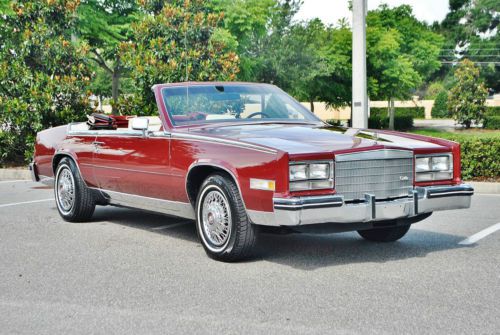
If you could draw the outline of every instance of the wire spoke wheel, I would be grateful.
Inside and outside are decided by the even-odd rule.
[[[59,172],[57,180],[57,200],[60,207],[62,211],[67,212],[71,211],[74,205],[75,199],[75,183],[74,178],[71,172],[68,167],[63,167]]]
[[[206,178],[202,184],[198,193],[195,207],[196,215],[196,227],[198,236],[203,247],[208,256],[217,260],[224,261],[235,261],[244,259],[250,255],[256,239],[256,230],[249,219],[237,185],[231,177],[222,173],[214,173]]]
[[[231,213],[229,204],[226,198],[221,192],[215,190],[209,192],[204,198],[202,206],[202,217],[204,234],[211,244],[217,247],[223,246],[228,241],[231,231]]]

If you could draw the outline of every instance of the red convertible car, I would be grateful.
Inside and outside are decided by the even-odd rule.
[[[266,84],[222,83],[185,83],[158,85],[153,87],[159,113],[158,117],[116,117],[101,115],[90,116],[88,122],[75,123],[42,131],[37,136],[34,159],[30,167],[33,179],[54,185],[57,208],[61,216],[68,221],[90,220],[97,205],[111,205],[137,208],[195,220],[200,241],[210,257],[226,261],[242,259],[251,253],[259,230],[314,231],[357,231],[366,240],[386,242],[398,240],[408,232],[411,224],[426,219],[433,211],[469,208],[473,189],[460,181],[460,144],[444,140],[398,132],[333,127],[326,124],[279,88]]]

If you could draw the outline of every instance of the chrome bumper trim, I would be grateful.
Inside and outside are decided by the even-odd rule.
[[[29,168],[30,173],[32,181],[37,182],[40,180],[37,174],[36,167],[35,163],[33,162],[31,163],[30,163],[28,168]]]
[[[470,196],[474,194],[474,189],[469,185],[464,184],[457,186],[452,186],[436,187],[426,188],[426,194],[428,198],[434,198],[454,196]]]
[[[333,196],[306,197],[299,198],[283,199],[277,198],[273,199],[274,201],[274,208],[277,209],[296,211],[297,210],[317,208],[332,207],[339,207],[343,205],[343,198],[334,194]]]
[[[406,197],[392,200],[377,200],[373,194],[365,194],[365,201],[358,203],[346,203],[341,195],[282,198],[274,198],[274,212],[265,212],[249,210],[248,214],[253,223],[261,225],[274,226],[292,226],[327,223],[358,223],[410,218],[423,214],[441,210],[469,208],[474,189],[470,186],[464,184],[453,186],[417,187]]]

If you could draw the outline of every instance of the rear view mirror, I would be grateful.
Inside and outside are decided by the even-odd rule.
[[[149,125],[149,119],[147,118],[138,117],[130,120],[129,122],[131,122],[131,128],[134,130],[138,130],[143,131],[143,132],[147,130]]]
[[[138,117],[130,120],[129,122],[131,122],[131,128],[134,130],[142,131],[143,137],[146,137],[149,124],[149,120],[148,118]]]

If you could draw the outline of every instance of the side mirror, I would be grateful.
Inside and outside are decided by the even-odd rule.
[[[145,136],[148,129],[149,123],[149,119],[147,118],[138,117],[130,120],[129,122],[131,122],[131,127],[133,130],[137,130],[142,131],[144,136]]]

